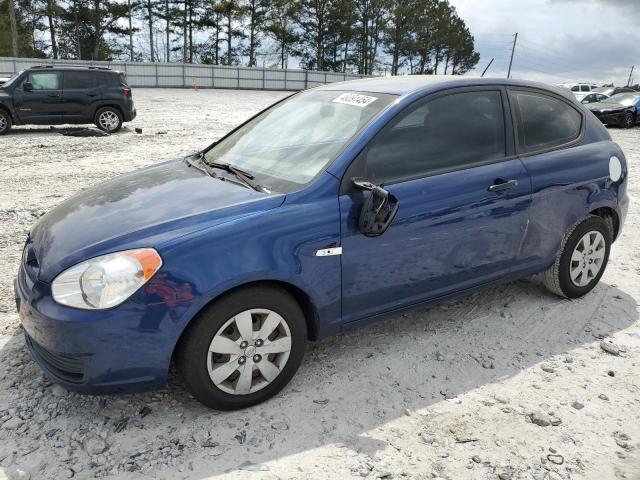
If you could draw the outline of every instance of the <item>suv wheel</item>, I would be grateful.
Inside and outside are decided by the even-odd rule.
[[[10,129],[12,125],[12,120],[10,114],[4,110],[0,109],[0,135],[7,133]]]
[[[299,305],[287,292],[275,287],[249,287],[231,293],[216,301],[199,315],[188,328],[180,342],[175,357],[177,368],[187,388],[195,398],[208,407],[224,410],[240,409],[262,402],[275,395],[290,381],[302,361],[307,337],[305,317]]]
[[[566,298],[577,298],[583,296],[594,288],[604,273],[608,261],[612,239],[612,233],[609,225],[599,216],[590,215],[576,226],[566,237],[554,264],[542,274],[542,279],[546,287],[553,293]]]
[[[96,113],[94,122],[98,128],[109,133],[114,133],[121,129],[123,121],[122,114],[116,109],[112,107],[105,107],[98,110]]]

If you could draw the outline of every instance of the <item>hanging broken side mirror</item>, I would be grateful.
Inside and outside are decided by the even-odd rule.
[[[392,194],[383,188],[363,179],[353,178],[352,183],[358,189],[370,191],[370,195],[367,196],[361,210],[358,225],[359,231],[366,236],[373,237],[381,235],[385,232],[395,217],[399,208],[397,198]]]

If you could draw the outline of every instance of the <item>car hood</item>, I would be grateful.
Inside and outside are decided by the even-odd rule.
[[[630,107],[621,104],[617,104],[600,102],[594,102],[596,103],[587,104],[587,108],[591,110],[602,111],[618,111],[623,110]]]
[[[175,238],[243,216],[277,207],[283,203],[285,195],[266,195],[232,182],[213,178],[182,160],[174,160],[125,174],[86,190],[66,200],[39,219],[30,232],[30,237],[39,266],[38,279],[48,282],[65,269],[83,260],[109,252],[146,246],[158,248]]]

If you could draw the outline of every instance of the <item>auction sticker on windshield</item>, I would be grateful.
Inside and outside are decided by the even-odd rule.
[[[339,96],[333,100],[333,103],[339,103],[351,105],[361,107],[365,107],[378,99],[375,97],[354,93],[344,93]]]

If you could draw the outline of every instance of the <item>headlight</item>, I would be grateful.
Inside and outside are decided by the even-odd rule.
[[[52,284],[52,292],[54,300],[61,304],[81,309],[96,310],[114,307],[124,302],[149,280],[159,269],[162,264],[162,260],[156,250],[151,248],[144,248],[113,253],[93,258],[69,268],[56,277]]]

